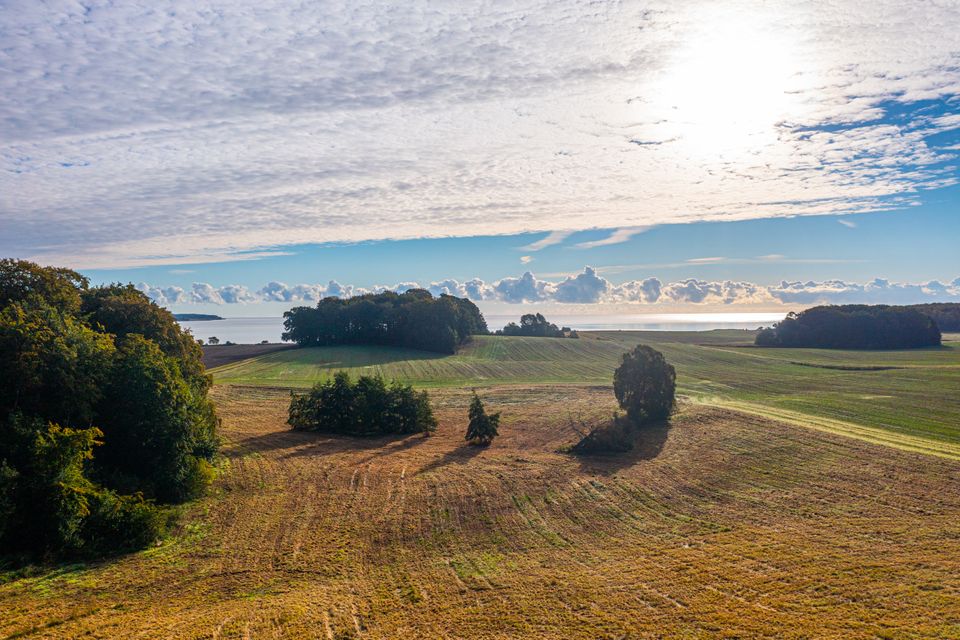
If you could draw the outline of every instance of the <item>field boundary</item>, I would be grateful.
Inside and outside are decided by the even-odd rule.
[[[793,425],[853,438],[902,450],[954,460],[960,461],[960,445],[897,433],[883,429],[858,424],[755,403],[725,399],[713,396],[686,396],[690,401],[699,404],[727,408],[745,413],[768,418]]]

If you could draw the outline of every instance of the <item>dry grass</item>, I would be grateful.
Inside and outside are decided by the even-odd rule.
[[[228,464],[212,497],[192,506],[177,537],[163,546],[94,567],[71,567],[0,585],[0,637],[229,638],[511,638],[770,637],[957,638],[960,631],[960,463],[778,423],[732,411],[687,404],[668,430],[651,433],[640,449],[620,458],[580,460],[556,452],[572,438],[569,414],[598,415],[613,409],[609,388],[513,386],[484,389],[488,409],[504,412],[503,436],[485,450],[462,445],[468,391],[451,389],[433,393],[442,427],[433,438],[359,440],[292,433],[284,426],[286,393],[262,388],[218,387],[215,391],[224,419]]]

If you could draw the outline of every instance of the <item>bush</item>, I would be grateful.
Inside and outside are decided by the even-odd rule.
[[[756,346],[775,347],[855,349],[895,349],[937,346],[941,345],[941,334],[936,322],[929,316],[913,308],[882,305],[816,306],[799,313],[790,312],[785,319],[771,328],[763,329],[755,337]]]
[[[525,314],[521,316],[519,325],[512,322],[508,323],[503,329],[497,331],[497,335],[514,336],[543,337],[556,337],[561,338],[565,337],[578,338],[578,334],[567,327],[559,328],[555,324],[548,322],[542,314],[537,313],[535,314]]]
[[[498,434],[498,430],[500,417],[500,413],[489,415],[486,414],[484,405],[476,393],[474,392],[472,401],[468,411],[469,422],[465,438],[468,442],[482,446],[488,446]]]
[[[626,411],[627,417],[633,424],[638,425],[665,419],[669,416],[675,405],[676,374],[674,368],[666,361],[661,353],[645,345],[639,345],[631,351],[623,355],[620,366],[616,370],[614,376],[614,392],[621,408]]]
[[[569,452],[579,455],[612,454],[627,452],[632,449],[634,440],[633,425],[621,416],[615,415],[611,420],[589,425],[582,423],[574,424],[573,428],[582,437],[579,441],[569,448]]]
[[[292,394],[289,410],[288,422],[294,430],[300,430],[360,436],[370,436],[388,434],[432,433],[437,426],[426,391],[417,392],[410,386],[394,382],[389,385],[380,377],[362,376],[354,383],[346,372],[338,372],[332,379],[316,384],[309,393],[301,395]]]

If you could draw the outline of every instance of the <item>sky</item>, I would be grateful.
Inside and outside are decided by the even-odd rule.
[[[422,286],[475,299],[485,309],[534,304],[607,312],[791,309],[818,303],[960,301],[960,2],[577,2],[565,0],[497,2],[173,1],[149,3],[10,0],[0,4],[0,255],[77,268],[96,282],[133,282],[159,303],[176,310],[264,316],[329,295]]]

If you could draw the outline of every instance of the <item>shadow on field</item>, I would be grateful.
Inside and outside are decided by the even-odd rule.
[[[355,452],[374,451],[369,455],[355,463],[364,464],[382,456],[390,455],[411,448],[425,441],[423,434],[401,434],[372,437],[357,437],[342,435],[307,433],[307,446],[296,449],[282,456],[285,459],[301,457],[324,457],[330,455],[340,454],[346,451]]]
[[[672,425],[670,421],[664,421],[654,424],[646,425],[639,429],[633,443],[633,448],[629,451],[613,454],[606,454],[580,455],[576,456],[580,464],[580,469],[583,473],[606,475],[614,473],[642,461],[653,460],[661,453],[666,443]]]
[[[417,475],[424,474],[452,464],[465,464],[478,455],[485,447],[463,444],[456,448],[435,459],[420,470]]]

